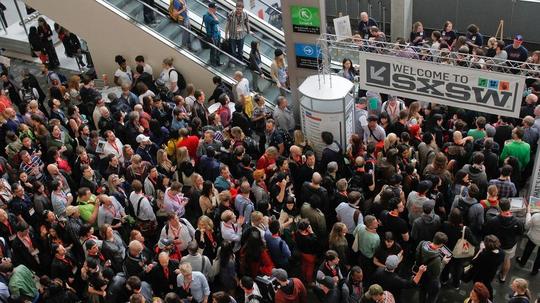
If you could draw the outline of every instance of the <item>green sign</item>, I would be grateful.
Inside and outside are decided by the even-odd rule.
[[[305,33],[316,34],[320,34],[320,10],[318,7],[296,6],[291,6],[291,13],[293,29],[293,32]]]

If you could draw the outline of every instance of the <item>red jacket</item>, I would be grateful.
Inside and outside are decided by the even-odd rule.
[[[258,160],[256,164],[256,169],[264,169],[266,174],[267,179],[269,180],[271,176],[274,172],[273,170],[268,168],[271,165],[276,163],[276,159],[269,159],[264,153]]]
[[[277,291],[275,297],[275,303],[303,303],[307,302],[307,292],[305,287],[302,282],[298,279],[296,278],[292,278],[292,281],[294,285],[294,289],[292,293],[289,295],[280,290]]]
[[[177,144],[178,148],[182,147],[186,147],[188,150],[189,155],[191,159],[196,160],[197,160],[197,158],[196,154],[199,143],[199,138],[196,136],[187,136],[187,137],[180,140]]]

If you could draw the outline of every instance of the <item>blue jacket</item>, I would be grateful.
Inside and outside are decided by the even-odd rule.
[[[215,20],[213,16],[209,13],[206,13],[203,17],[203,22],[206,29],[207,36],[212,38],[216,40],[219,40],[221,36],[220,37],[221,34],[219,28],[219,20]]]

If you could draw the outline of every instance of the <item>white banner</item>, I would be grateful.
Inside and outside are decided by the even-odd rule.
[[[352,36],[352,32],[351,27],[350,20],[349,16],[344,16],[342,17],[334,18],[333,20],[335,32],[337,41],[348,39]]]
[[[516,75],[442,64],[393,56],[363,52],[359,52],[360,78],[360,87],[364,89],[424,101],[493,114],[514,117],[519,117],[520,107],[525,84],[525,77]]]

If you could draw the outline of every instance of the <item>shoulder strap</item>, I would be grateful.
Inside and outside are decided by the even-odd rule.
[[[462,240],[464,240],[465,236],[466,227],[464,224],[462,231],[461,241]]]
[[[204,273],[205,265],[205,256],[203,255],[201,255],[201,273],[205,274]]]
[[[358,223],[359,218],[360,214],[360,210],[359,209],[355,209],[355,211],[353,215],[353,220],[356,226]]]
[[[145,198],[144,195],[138,200],[137,205],[136,215],[138,218],[140,211],[141,205],[141,201]]]

